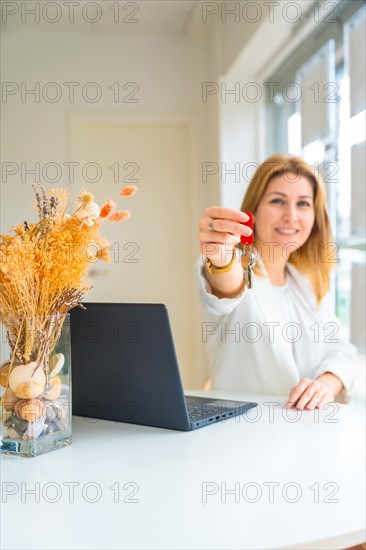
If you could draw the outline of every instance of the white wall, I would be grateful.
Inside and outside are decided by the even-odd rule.
[[[63,92],[61,100],[56,103],[49,103],[42,98],[37,104],[30,95],[23,104],[19,93],[9,97],[2,107],[2,130],[6,137],[2,145],[2,161],[26,162],[30,166],[37,161],[42,165],[52,161],[62,163],[69,160],[65,135],[66,113],[85,111],[127,113],[131,114],[148,113],[183,112],[195,113],[200,120],[201,98],[201,84],[204,60],[202,40],[195,38],[189,38],[149,36],[141,37],[130,35],[59,32],[58,33],[20,30],[4,33],[2,73],[3,80],[7,82],[25,83],[30,89],[37,81],[42,86],[53,81],[58,83]],[[108,89],[116,81],[123,85],[127,82],[134,82],[140,87],[136,97],[139,103],[114,103],[112,91]],[[8,184],[3,185],[3,190],[9,200],[9,208],[4,209],[2,221],[5,227],[15,219],[11,207],[13,194],[11,190],[19,179],[18,175],[8,178]],[[82,99],[80,88],[93,81],[98,83],[104,95],[96,104]],[[80,86],[76,90],[74,104],[68,101],[66,88],[62,82],[79,82]],[[66,168],[59,185],[68,184]],[[131,85],[127,91],[121,90],[121,97],[133,90]],[[30,192],[28,184],[21,189]],[[32,177],[27,177],[27,183],[32,182]]]

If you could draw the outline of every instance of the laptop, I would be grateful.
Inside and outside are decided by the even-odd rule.
[[[83,303],[86,309],[76,308],[70,311],[71,324],[72,386],[73,414],[91,418],[124,422],[183,431],[189,431],[243,414],[258,404],[251,402],[241,402],[189,396],[184,393],[167,308],[162,304],[124,303]]]

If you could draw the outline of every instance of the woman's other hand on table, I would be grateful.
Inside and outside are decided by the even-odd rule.
[[[307,378],[302,379],[291,391],[288,400],[285,404],[285,407],[290,408],[297,408],[299,411],[304,409],[309,410],[316,408],[322,409],[326,404],[335,400],[335,396],[340,392],[343,387],[343,385],[339,378],[330,372],[326,372],[314,380]]]

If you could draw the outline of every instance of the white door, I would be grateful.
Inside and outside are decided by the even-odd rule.
[[[194,388],[195,372],[195,343],[200,337],[199,322],[196,315],[198,296],[195,277],[195,263],[197,259],[197,243],[191,240],[196,231],[197,223],[190,213],[190,126],[187,120],[121,120],[97,118],[92,114],[72,116],[69,123],[70,136],[69,151],[70,160],[79,162],[81,167],[90,167],[84,172],[89,179],[98,178],[98,170],[103,174],[98,182],[77,181],[74,185],[74,193],[84,186],[94,194],[99,205],[112,196],[117,203],[119,209],[130,209],[133,217],[125,223],[107,223],[102,226],[102,232],[111,243],[112,264],[96,263],[90,275],[94,288],[88,295],[87,300],[118,302],[145,302],[166,303],[169,312],[184,384]],[[116,196],[123,185],[137,185],[139,193],[129,198]],[[119,182],[114,181],[119,167]],[[98,169],[88,163],[97,163]]]

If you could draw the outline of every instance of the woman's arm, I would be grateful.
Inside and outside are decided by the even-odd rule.
[[[213,294],[219,298],[235,298],[243,292],[245,285],[245,281],[243,273],[243,269],[239,261],[236,258],[233,265],[230,270],[224,273],[209,273],[207,263],[205,267],[205,275],[211,287]],[[211,264],[216,268],[215,264]],[[234,249],[233,253],[236,255]]]

